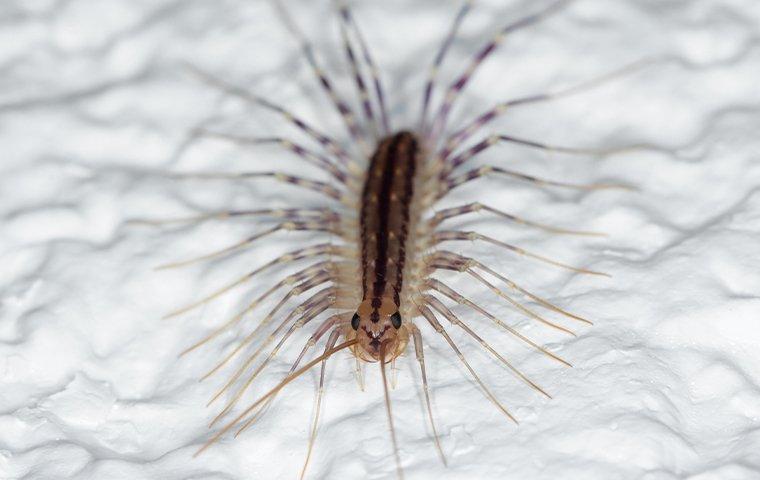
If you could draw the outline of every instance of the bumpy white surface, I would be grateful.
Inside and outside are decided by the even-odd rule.
[[[452,327],[448,327],[478,371],[522,423],[510,424],[479,392],[440,338],[423,324],[434,406],[449,467],[438,460],[423,413],[419,377],[412,354],[399,363],[399,386],[391,393],[407,479],[760,479],[760,329],[758,323],[760,280],[760,88],[760,4],[755,0],[579,0],[553,18],[512,36],[483,68],[461,101],[455,124],[499,100],[572,84],[641,58],[667,57],[642,71],[569,100],[518,109],[497,124],[496,130],[557,144],[608,147],[646,142],[660,148],[593,159],[502,146],[480,159],[547,177],[577,181],[622,181],[639,187],[637,192],[607,191],[581,195],[533,188],[504,180],[484,180],[458,192],[451,205],[476,198],[537,220],[610,233],[606,240],[559,237],[502,224],[484,214],[451,224],[490,233],[542,253],[613,274],[612,279],[573,275],[491,248],[461,244],[448,247],[473,254],[554,301],[595,321],[593,328],[575,325],[578,338],[557,335],[531,323],[489,294],[449,275],[448,281],[572,362],[575,368],[563,368],[527,350],[463,307],[455,311],[555,396],[547,401],[529,390]],[[282,275],[275,271],[237,293],[180,318],[161,320],[161,316],[280,252],[303,244],[309,235],[290,233],[263,242],[246,254],[206,266],[154,273],[151,267],[225,245],[261,228],[251,220],[158,230],[125,223],[133,217],[166,217],[223,208],[248,208],[321,202],[319,197],[265,182],[179,182],[160,175],[161,170],[303,169],[274,148],[242,148],[212,140],[183,145],[189,130],[202,122],[214,128],[260,135],[291,132],[279,119],[227,97],[186,73],[185,61],[280,102],[342,140],[346,136],[268,3],[263,1],[5,0],[0,7],[0,222],[2,257],[0,284],[0,479],[295,479],[304,456],[316,373],[289,385],[262,421],[233,442],[229,437],[197,459],[190,456],[208,438],[207,423],[218,409],[203,407],[223,378],[196,381],[246,330],[238,330],[179,360],[181,351]],[[324,413],[308,478],[393,478],[394,470],[377,368],[367,368],[367,391],[358,391],[348,354],[331,361]],[[355,10],[383,72],[396,125],[411,125],[418,112],[420,82],[458,1],[358,2]],[[451,79],[490,31],[544,2],[481,2],[467,22],[442,75]],[[326,2],[289,2],[334,77],[345,78],[333,17]],[[298,335],[254,391],[261,393],[284,373],[306,336]],[[340,92],[354,96],[351,83],[339,80]]]

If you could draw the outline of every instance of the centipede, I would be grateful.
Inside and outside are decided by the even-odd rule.
[[[443,79],[440,71],[469,12],[478,6],[472,0],[463,1],[438,46],[420,85],[419,110],[412,121],[395,121],[383,76],[353,10],[343,1],[331,2],[340,35],[338,43],[354,93],[341,92],[321,63],[313,42],[300,30],[284,0],[271,3],[295,43],[315,85],[327,99],[343,130],[331,133],[297,115],[283,105],[200,68],[186,65],[192,79],[278,119],[294,132],[294,137],[241,135],[206,126],[194,130],[191,135],[249,146],[270,145],[326,175],[327,181],[273,169],[237,172],[174,172],[174,178],[271,182],[289,191],[292,205],[222,210],[181,217],[145,220],[155,225],[184,224],[251,218],[255,226],[249,236],[223,248],[161,265],[160,269],[177,269],[237,255],[286,232],[310,232],[315,241],[265,261],[242,276],[167,314],[166,318],[180,317],[256,280],[269,287],[257,297],[243,299],[244,306],[186,348],[183,356],[216,342],[235,329],[239,332],[204,379],[229,371],[209,403],[223,403],[210,424],[212,431],[195,453],[196,457],[226,437],[255,432],[253,427],[283,390],[308,372],[319,371],[303,463],[295,475],[305,479],[316,443],[328,361],[337,355],[353,357],[360,385],[371,374],[381,383],[387,428],[388,452],[394,459],[388,475],[404,478],[388,370],[403,356],[415,361],[421,384],[420,398],[432,445],[443,463],[448,463],[441,441],[439,418],[434,415],[424,350],[437,341],[489,403],[509,422],[518,425],[519,417],[491,389],[450,331],[456,329],[490,356],[509,375],[541,397],[552,398],[549,392],[477,331],[486,324],[562,369],[572,364],[532,335],[545,329],[571,336],[593,321],[558,304],[492,263],[463,252],[459,245],[479,244],[511,256],[509,262],[531,262],[577,275],[607,276],[602,272],[570,264],[505,239],[451,226],[462,217],[490,218],[550,235],[601,237],[605,234],[544,223],[479,197],[456,206],[439,207],[452,191],[475,182],[495,182],[503,189],[519,183],[526,188],[588,192],[607,189],[631,189],[627,184],[605,181],[576,183],[524,173],[514,161],[472,166],[480,155],[505,143],[558,155],[605,156],[620,150],[559,146],[494,130],[494,120],[516,109],[578,95],[641,66],[627,65],[564,88],[504,100],[455,126],[450,115],[479,69],[511,35],[561,13],[571,0],[551,1],[495,30],[470,57],[454,79]],[[537,327],[530,335],[439,276],[441,272],[463,278]],[[297,337],[307,338],[287,371],[272,388],[252,393],[276,357]],[[299,204],[299,192],[308,191],[324,199],[325,206]],[[376,365],[375,373],[363,373],[364,365]],[[259,311],[268,301],[275,304],[269,311]]]

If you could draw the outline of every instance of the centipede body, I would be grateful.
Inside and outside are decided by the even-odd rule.
[[[587,318],[567,310],[523,286],[519,281],[449,245],[477,241],[499,250],[580,274],[605,275],[594,270],[573,266],[527,248],[474,231],[449,229],[449,220],[479,212],[525,227],[553,234],[589,236],[596,233],[540,223],[477,199],[462,205],[441,209],[436,206],[459,186],[490,177],[540,188],[588,191],[627,187],[605,182],[581,184],[529,175],[510,165],[467,165],[481,153],[505,142],[563,154],[604,155],[611,152],[557,146],[487,130],[490,123],[510,109],[574,94],[623,73],[618,72],[566,89],[504,101],[450,132],[449,114],[476,71],[508,35],[558,13],[568,1],[547,2],[543,8],[498,30],[473,56],[460,75],[444,88],[437,110],[433,108],[439,67],[473,3],[465,1],[438,51],[423,88],[420,121],[415,128],[397,129],[389,112],[380,74],[351,10],[339,1],[336,6],[342,44],[359,99],[354,105],[344,99],[318,61],[317,54],[281,2],[275,2],[317,82],[344,123],[348,139],[341,143],[337,132],[324,132],[284,107],[194,67],[190,73],[205,84],[276,115],[303,134],[304,142],[282,137],[247,137],[205,128],[194,131],[193,135],[249,145],[273,144],[328,174],[330,182],[275,170],[222,174],[211,172],[176,174],[178,178],[274,181],[287,188],[313,191],[331,203],[325,207],[262,208],[216,212],[169,221],[192,222],[248,217],[275,219],[275,225],[261,229],[232,245],[188,260],[172,262],[163,267],[174,268],[234,255],[262,240],[291,230],[328,234],[329,240],[287,252],[184,307],[170,313],[169,317],[184,314],[268,273],[273,268],[311,260],[311,265],[268,283],[272,286],[182,353],[189,353],[210,343],[236,326],[245,325],[247,333],[203,378],[211,378],[224,369],[231,371],[209,403],[225,403],[210,425],[217,430],[200,449],[200,453],[234,430],[236,436],[253,426],[282,389],[313,367],[320,367],[315,414],[311,424],[306,459],[300,472],[303,479],[315,442],[328,358],[347,349],[360,362],[379,364],[398,478],[403,476],[385,364],[412,352],[419,366],[427,419],[438,454],[446,462],[431,404],[424,349],[430,338],[439,338],[487,399],[509,420],[517,424],[518,418],[493,394],[441,321],[461,331],[529,388],[547,398],[550,394],[478,333],[477,322],[486,322],[560,367],[571,363],[436,276],[442,270],[464,276],[513,307],[516,313],[558,333],[575,335],[571,325],[591,324]],[[257,380],[301,328],[312,332],[287,374],[274,388],[250,399]],[[278,295],[282,295],[269,312],[250,320],[253,311]],[[452,307],[457,305],[475,317],[466,318]],[[547,317],[541,310],[564,319],[565,323]],[[313,354],[311,350],[323,345],[323,354]]]

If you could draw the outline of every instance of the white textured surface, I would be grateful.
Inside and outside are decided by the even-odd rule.
[[[488,248],[454,245],[450,247],[474,253],[536,291],[596,321],[570,340],[531,324],[490,295],[454,279],[449,280],[574,363],[566,370],[528,351],[463,308],[456,311],[555,396],[550,402],[536,396],[457,332],[471,362],[522,422],[510,425],[477,390],[441,340],[424,326],[435,412],[450,465],[444,469],[435,453],[423,415],[419,378],[412,355],[400,363],[399,386],[392,394],[407,479],[760,479],[760,326],[760,242],[760,88],[760,4],[755,0],[580,0],[554,18],[510,37],[469,88],[454,119],[459,121],[496,101],[573,83],[644,57],[667,55],[672,59],[573,99],[517,110],[498,124],[498,130],[558,144],[611,146],[645,142],[665,149],[596,159],[566,157],[505,146],[482,158],[543,176],[577,181],[616,180],[637,185],[640,191],[566,195],[496,180],[461,189],[452,204],[475,198],[547,222],[610,232],[605,240],[559,238],[502,225],[484,215],[458,223],[573,262],[612,273],[613,279],[574,276]],[[152,266],[220,247],[258,228],[248,221],[159,230],[125,224],[133,216],[165,217],[202,209],[290,204],[298,192],[263,183],[175,182],[155,173],[159,170],[270,168],[286,156],[274,149],[243,149],[210,140],[181,148],[188,130],[204,120],[216,128],[267,135],[288,130],[275,118],[229,99],[186,74],[180,62],[191,63],[276,100],[343,139],[344,134],[268,4],[262,1],[4,0],[0,6],[0,249],[0,478],[155,479],[295,478],[304,456],[315,374],[290,386],[257,426],[233,441],[228,438],[195,460],[190,455],[208,437],[205,425],[217,410],[202,408],[221,380],[195,381],[229,347],[234,335],[179,360],[177,354],[244,303],[244,295],[233,295],[179,319],[160,321],[160,316],[305,239],[301,233],[286,234],[228,262],[167,272],[152,272]],[[347,354],[331,362],[323,419],[308,478],[393,478],[393,464],[376,368],[367,369],[368,391],[358,392]],[[357,2],[356,12],[383,72],[397,122],[411,123],[417,113],[421,78],[458,2]],[[491,2],[476,8],[442,75],[450,79],[489,32],[535,2]],[[328,71],[342,75],[334,18],[323,2],[289,2],[327,60]],[[306,337],[298,336],[258,387],[260,393],[281,375]],[[261,292],[276,277],[263,277],[251,290]],[[350,83],[339,81],[341,92],[353,95]]]

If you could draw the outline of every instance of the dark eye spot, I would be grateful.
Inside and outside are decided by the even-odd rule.
[[[395,312],[391,317],[391,322],[394,328],[399,329],[401,325],[402,321],[401,317],[399,312]]]
[[[360,317],[359,317],[358,313],[355,313],[352,318],[351,323],[351,325],[354,330],[358,330],[360,321]]]

